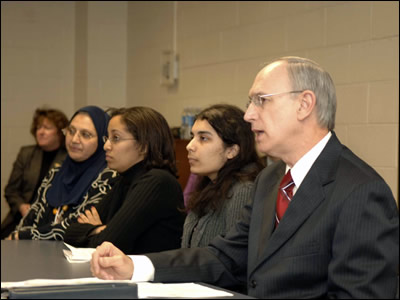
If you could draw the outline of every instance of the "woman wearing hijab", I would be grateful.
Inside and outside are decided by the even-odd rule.
[[[108,169],[103,148],[104,144],[102,137],[107,133],[109,117],[103,110],[95,106],[88,106],[78,110],[72,117],[67,128],[63,131],[66,138],[65,142],[68,154],[61,167],[52,168],[39,187],[36,199],[28,213],[21,221],[9,238],[18,239],[63,240],[66,229],[74,222],[81,213],[100,201],[111,189],[118,175],[115,171]]]

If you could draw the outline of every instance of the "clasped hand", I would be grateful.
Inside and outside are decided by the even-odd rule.
[[[90,210],[85,210],[85,212],[80,214],[78,218],[78,223],[85,224],[85,223],[94,225],[94,226],[98,225],[102,225],[102,222],[96,208],[93,205]],[[97,234],[99,233],[106,228],[106,225],[105,225],[95,228],[90,234],[90,235]]]
[[[82,224],[86,223],[94,225],[102,225],[102,222],[96,208],[93,205],[89,211],[89,209],[85,210],[85,212],[80,214],[78,218],[78,222]]]
[[[131,279],[134,269],[133,261],[119,249],[109,242],[104,242],[99,246],[97,247],[95,252],[92,254],[92,258],[90,263],[91,267],[90,268],[93,275],[101,279],[112,280],[122,280]]]

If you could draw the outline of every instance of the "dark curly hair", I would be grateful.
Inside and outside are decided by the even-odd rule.
[[[35,110],[30,130],[31,133],[36,140],[36,132],[42,123],[45,118],[52,122],[56,126],[58,135],[60,137],[61,145],[64,146],[65,140],[62,130],[67,127],[69,122],[65,114],[61,111],[56,109],[44,108],[39,108]]]
[[[253,181],[264,166],[263,165],[256,151],[254,135],[251,129],[250,123],[244,121],[244,112],[239,108],[235,106],[227,104],[216,104],[205,109],[196,116],[196,120],[207,120],[223,141],[225,148],[235,145],[239,145],[239,152],[237,156],[227,161],[219,171],[216,179],[214,183],[206,176],[200,176],[197,180],[194,191],[190,194],[188,203],[186,209],[192,211],[201,217],[211,210],[217,210],[221,208],[224,200],[229,198],[228,192],[234,183],[238,181]]]
[[[138,107],[124,108],[111,108],[107,110],[111,117],[112,118],[121,115],[121,121],[126,125],[128,130],[136,140],[141,150],[146,152],[144,160],[147,169],[156,168],[165,169],[172,173],[177,178],[177,172],[174,147],[174,142],[171,130],[165,118],[158,112],[151,108],[136,106]]]

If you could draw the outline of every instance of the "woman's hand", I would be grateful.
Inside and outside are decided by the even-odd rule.
[[[90,210],[85,210],[85,213],[81,213],[79,217],[78,218],[78,222],[82,224],[86,223],[94,225],[102,225],[102,222],[96,209],[93,205]]]
[[[31,205],[27,203],[23,203],[25,204],[21,204],[19,207],[19,211],[23,218],[27,213],[28,213],[31,207]]]
[[[92,235],[98,234],[106,228],[106,225],[101,225],[103,226],[98,227],[91,231],[90,235],[89,233],[90,237]]]
[[[4,239],[6,240],[19,240],[19,235],[18,231],[13,231],[15,232],[12,232],[9,236]]]

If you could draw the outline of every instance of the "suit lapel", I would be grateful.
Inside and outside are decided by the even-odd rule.
[[[32,196],[33,192],[34,189],[39,179],[40,171],[41,166],[43,158],[43,151],[37,146],[36,146],[32,148],[32,152],[30,153],[29,154],[28,160],[29,168],[28,167],[26,171],[27,177],[26,182],[28,182],[31,186],[32,193],[27,200],[29,201]]]
[[[270,193],[278,188],[280,179],[283,175],[285,169],[285,165],[281,160],[270,165],[261,172],[255,183],[255,191],[253,199],[254,199],[252,207],[252,215],[250,221],[250,228],[251,234],[249,234],[249,238],[248,267],[251,268],[256,266],[259,257],[262,253],[267,243],[273,228],[273,224],[275,207],[274,192]]]
[[[286,166],[283,162],[280,162],[281,165],[276,167],[278,168],[275,171],[269,178],[264,188],[267,191],[274,191],[268,193],[263,202],[264,208],[259,210],[263,217],[259,219],[260,221],[259,228],[261,228],[258,239],[260,241],[258,249],[257,257],[259,257],[263,252],[274,229],[275,219],[276,199],[279,186],[281,179],[284,175]],[[264,196],[267,193],[263,193]]]
[[[332,132],[332,137],[305,177],[301,185],[294,196],[279,225],[276,230],[272,232],[274,224],[271,220],[271,215],[274,220],[275,212],[277,188],[282,177],[283,173],[279,176],[267,178],[267,180],[273,181],[273,186],[264,197],[266,198],[265,215],[262,215],[263,223],[261,232],[265,235],[259,238],[260,244],[257,262],[261,263],[267,259],[282,247],[296,232],[309,217],[325,199],[325,193],[324,186],[333,181],[337,163],[342,147],[335,134]]]
[[[303,183],[294,196],[279,225],[275,230],[268,241],[268,246],[263,254],[264,259],[271,255],[276,251],[288,240],[292,237],[299,228],[325,198],[319,176],[316,174],[315,170],[310,170],[310,171]]]

